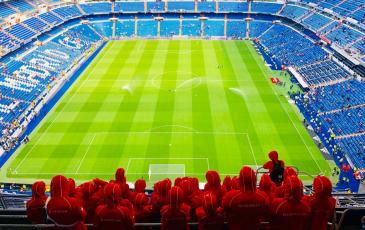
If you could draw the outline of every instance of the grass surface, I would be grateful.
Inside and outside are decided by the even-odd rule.
[[[295,165],[301,170],[313,175],[330,172],[328,165],[302,125],[293,107],[287,100],[279,86],[273,86],[268,77],[272,74],[249,42],[237,41],[211,41],[141,40],[139,41],[111,41],[40,124],[30,137],[30,142],[19,149],[2,170],[2,181],[30,181],[36,179],[50,179],[53,175],[61,173],[79,180],[84,180],[96,177],[111,179],[117,167],[124,167],[127,171],[127,176],[130,181],[143,177],[153,181],[167,176],[172,177],[179,176],[183,174],[203,178],[207,169],[218,169],[222,176],[228,174],[236,175],[243,165],[260,166],[267,160],[267,152],[275,148],[287,165]]]

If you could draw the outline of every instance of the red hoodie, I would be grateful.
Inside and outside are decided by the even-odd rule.
[[[222,205],[225,211],[229,224],[229,230],[248,229],[258,229],[260,224],[260,220],[265,218],[267,216],[269,199],[264,193],[256,190],[256,175],[254,171],[249,167],[246,166],[241,169],[239,178],[241,190],[232,190],[225,195],[223,199]]]
[[[130,212],[126,207],[119,205],[119,200],[121,196],[121,192],[119,184],[109,183],[104,188],[104,196],[105,194],[104,200],[105,204],[98,206],[95,212],[94,223],[94,228],[97,230],[105,230],[118,229],[129,230],[133,229],[133,217]]]
[[[184,203],[191,207],[190,213],[190,217],[192,221],[196,221],[196,215],[195,210],[202,205],[202,194],[198,187],[196,187],[196,185],[192,178],[183,178],[181,182],[179,187],[183,190],[184,194]]]
[[[152,221],[152,208],[149,204],[149,200],[147,196],[143,193],[137,193],[133,202],[135,219],[136,223],[148,223]],[[151,229],[151,227],[135,227],[135,229]]]
[[[270,202],[275,196],[275,192],[276,186],[274,182],[273,183],[268,173],[264,173],[266,174],[263,174],[260,180],[259,185],[259,190],[265,193],[270,199]]]
[[[277,229],[296,230],[308,229],[307,228],[310,212],[310,208],[304,200],[302,199],[303,195],[303,186],[301,181],[295,176],[291,176],[286,179],[285,187],[286,191],[285,190],[286,198],[278,198],[274,199],[272,203],[270,208],[271,218],[271,226],[273,230]]]
[[[69,178],[68,177],[69,189],[69,196],[72,197],[76,198],[76,184],[74,180],[75,179]]]
[[[207,183],[205,184],[204,191],[213,193],[216,197],[218,201],[218,204],[221,204],[222,199],[224,195],[226,192],[222,186],[221,185],[221,180],[219,175],[217,171],[210,170],[206,172],[206,177]]]
[[[27,201],[26,206],[27,217],[30,222],[34,224],[42,224],[46,222],[46,218],[45,203],[47,199],[47,197],[45,194],[45,183],[42,181],[36,181],[32,186],[32,196],[31,200]]]
[[[263,168],[269,170],[269,173],[271,173],[274,167],[274,163],[278,164],[277,163],[279,162],[284,169],[284,161],[280,160],[278,160],[278,155],[277,151],[274,150],[274,151],[269,152],[268,157],[269,155],[270,161],[266,162],[263,166]]]
[[[68,197],[69,191],[69,184],[67,178],[61,175],[59,175],[52,178],[51,185],[51,198],[47,202],[46,207],[48,219],[52,221],[57,227],[53,228],[56,230],[60,229],[65,230],[85,230],[87,229],[83,222],[85,218],[86,214],[84,210],[80,205],[78,201],[74,198]]]
[[[91,181],[83,184],[82,184],[81,188],[81,192],[82,204],[84,208],[87,213],[87,216],[85,222],[87,223],[91,223],[93,219],[94,213],[96,208],[99,204],[100,200],[101,201],[99,196],[94,196],[97,191],[97,188],[94,182],[92,181]]]
[[[133,192],[130,193],[130,197],[129,198],[132,203],[133,203],[135,198],[136,194],[141,193],[145,193],[146,183],[147,182],[143,179],[139,179],[135,181],[134,187],[135,187]]]
[[[188,222],[190,218],[189,214],[190,212],[190,207],[183,203],[184,198],[184,194],[181,188],[176,186],[175,186],[173,187],[172,187],[169,193],[169,204],[162,207],[161,212],[161,229],[164,230],[185,230],[189,229],[188,226]]]
[[[151,202],[153,210],[153,212],[160,212],[161,208],[169,203],[168,194],[171,188],[171,182],[169,179],[165,179],[165,180],[157,182],[154,186],[154,191],[151,195]]]
[[[312,196],[308,196],[303,199],[308,202],[311,209],[310,221],[311,225],[310,229],[315,230],[327,230],[327,224],[331,217],[333,217],[336,205],[336,200],[332,196],[332,183],[327,177],[323,176],[317,176],[314,180],[313,184],[313,188],[314,192]]]
[[[223,210],[220,208],[218,208],[218,203],[216,197],[211,193],[205,193],[203,196],[203,206],[196,209],[196,215],[198,219],[199,223],[199,230],[223,230],[224,228],[224,221]]]
[[[222,186],[225,191],[227,192],[231,190],[232,188],[232,180],[230,176],[226,176],[223,181],[223,182]]]
[[[275,192],[275,196],[280,198],[284,198],[285,196],[285,190],[286,178],[289,178],[291,176],[296,176],[297,178],[297,173],[295,169],[291,167],[286,167],[284,170],[283,177],[283,181],[281,185],[276,187]]]
[[[130,192],[129,187],[130,186],[126,183],[125,170],[122,168],[118,168],[116,171],[115,176],[115,180],[111,180],[110,182],[118,184],[121,188],[123,198],[125,199],[129,199]]]

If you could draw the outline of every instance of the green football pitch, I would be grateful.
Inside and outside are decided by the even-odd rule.
[[[274,73],[266,66],[249,41],[158,40],[135,40],[131,41],[110,41],[79,78],[37,127],[30,136],[30,142],[19,149],[1,170],[1,181],[31,182],[37,179],[50,179],[53,175],[62,174],[80,181],[95,178],[111,179],[117,167],[125,167],[129,182],[142,177],[151,182],[165,177],[196,176],[200,179],[204,179],[205,172],[209,169],[219,170],[221,176],[230,175],[237,175],[242,165],[249,165],[255,169],[267,161],[267,152],[276,149],[287,165],[293,165],[310,175],[329,174],[330,167],[303,126],[295,108],[284,95],[285,90],[272,84],[269,78]]]

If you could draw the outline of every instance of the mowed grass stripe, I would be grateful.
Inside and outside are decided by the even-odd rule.
[[[233,168],[239,167],[238,164],[242,164],[242,161],[239,163],[232,160],[240,154],[240,149],[234,134],[235,130],[229,112],[228,104],[225,95],[224,81],[216,81],[214,82],[209,82],[208,85],[209,102],[211,107],[212,118],[215,135],[215,139],[217,152],[216,159],[217,157],[216,165],[210,166],[219,169],[222,174],[225,173],[229,174]],[[216,58],[216,52],[220,52],[220,50],[216,51],[213,44],[220,41],[207,41],[203,43],[203,48],[206,66],[207,66],[206,70],[207,78],[222,79],[221,74],[218,68],[219,62]],[[233,134],[218,134],[218,132],[227,132]],[[227,160],[233,163],[233,165],[227,164]],[[230,154],[230,159],[227,159],[226,154]]]
[[[147,50],[150,54],[148,62],[143,63],[146,68],[140,68],[136,75],[144,79],[144,84],[136,82],[137,86],[140,95],[140,99],[132,121],[132,126],[130,131],[143,132],[147,133],[137,134],[133,133],[128,135],[127,144],[128,144],[124,149],[123,156],[130,156],[133,154],[132,158],[145,158],[149,156],[146,154],[150,135],[148,132],[152,130],[155,111],[158,98],[158,89],[156,88],[154,78],[163,73],[163,67],[166,59],[168,43],[156,41],[156,45]],[[135,162],[131,162],[125,158],[125,161],[120,164],[126,168],[130,162],[133,169],[128,171],[133,173],[140,172],[140,175],[128,175],[129,177],[136,178],[146,177],[145,172],[144,165]]]
[[[158,158],[162,157],[167,159],[163,163],[165,164],[169,162],[170,154],[170,148],[169,143],[171,143],[171,136],[173,117],[175,102],[175,94],[169,91],[176,88],[176,81],[177,75],[176,70],[178,66],[178,62],[179,56],[178,52],[167,52],[166,59],[164,67],[163,65],[164,73],[160,77],[160,82],[158,93],[157,102],[154,115],[152,126],[153,133],[151,132],[146,150],[146,155],[150,158]],[[180,41],[169,40],[171,41],[166,41],[168,44],[168,50],[179,50]],[[146,160],[143,165],[144,170],[149,168],[150,161]],[[162,163],[160,162],[152,162],[155,163]]]
[[[104,99],[102,107],[98,113],[97,120],[93,122],[94,128],[91,133],[94,139],[92,143],[92,148],[90,152],[88,152],[84,162],[79,166],[79,172],[84,173],[92,171],[96,173],[98,172],[103,173],[108,172],[110,167],[116,168],[119,162],[115,160],[121,156],[126,137],[113,134],[116,127],[121,130],[128,130],[128,123],[121,125],[116,121],[120,113],[122,113],[123,103],[128,100],[128,94],[122,90],[121,84],[117,79],[131,80],[134,76],[134,74],[125,73],[131,69],[135,70],[139,68],[139,64],[131,65],[127,63],[140,59],[143,55],[143,49],[136,49],[138,43],[131,41],[125,41],[118,50],[118,54],[112,62],[113,64],[108,66],[99,85],[101,91]],[[145,47],[147,43],[141,43],[139,46]],[[115,111],[108,112],[112,107]],[[128,118],[130,118],[127,114],[123,114]],[[110,170],[111,176],[114,170]]]
[[[179,56],[176,69],[177,73],[176,80],[176,90],[174,93],[175,100],[173,117],[172,122],[172,129],[170,152],[170,156],[193,158],[193,152],[192,109],[192,90],[194,86],[195,78],[194,74],[192,72],[190,60],[191,45],[191,41],[179,41],[179,50],[178,54]],[[181,164],[185,164],[185,171],[188,173],[201,173],[198,167],[194,167],[195,160],[180,161]]]
[[[259,143],[264,151],[257,153],[257,158],[260,159],[261,163],[267,159],[267,152],[273,149],[275,149],[284,154],[288,151],[283,144],[281,139],[278,135],[278,132],[272,118],[276,113],[268,111],[267,103],[271,101],[274,96],[272,90],[267,89],[269,83],[261,80],[267,77],[257,66],[251,66],[252,61],[252,56],[245,50],[241,47],[245,47],[244,43],[235,42],[235,46],[229,48],[230,56],[231,60],[237,60],[237,62],[231,63],[236,72],[245,71],[247,74],[247,81],[243,83],[241,81],[240,87],[245,88],[245,96],[249,109],[248,117],[253,121],[255,132],[259,137],[260,142]],[[252,141],[257,141],[254,137]]]
[[[261,162],[257,162],[256,155],[261,150],[257,150],[251,142],[255,134],[252,128],[252,121],[248,115],[248,111],[245,97],[244,99],[240,93],[235,92],[235,90],[245,93],[246,89],[240,88],[240,84],[245,84],[247,77],[247,72],[235,72],[232,66],[232,62],[236,62],[238,61],[230,58],[230,52],[227,51],[227,46],[229,47],[234,46],[234,41],[227,42],[213,43],[216,51],[216,56],[222,66],[220,73],[221,79],[224,83],[225,91],[225,96],[227,103],[234,130],[238,134],[234,135],[239,146],[239,153],[234,156],[230,159],[231,165],[238,164],[235,162],[239,162],[256,167]],[[245,135],[239,134],[241,133],[248,133]],[[223,81],[228,79],[229,81]]]
[[[191,42],[191,50],[198,50],[195,52],[191,52],[190,58],[191,68],[193,73],[202,78],[203,83],[197,87],[192,89],[192,118],[193,120],[192,125],[193,129],[203,132],[214,132],[210,102],[209,101],[208,85],[204,81],[209,78],[206,74],[206,69],[211,67],[206,65],[204,55],[203,48],[201,40],[195,40]],[[214,135],[208,135],[194,134],[193,143],[193,155],[195,158],[204,157],[208,157],[210,165],[209,166],[217,169],[217,152],[215,140]],[[197,161],[193,163],[195,168],[200,168],[202,163]]]

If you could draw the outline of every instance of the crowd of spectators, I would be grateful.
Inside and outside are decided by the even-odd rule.
[[[170,179],[155,182],[151,196],[146,194],[146,180],[138,179],[135,183],[135,187],[132,191],[126,181],[124,168],[117,169],[114,180],[107,182],[97,178],[91,181],[86,182],[76,187],[74,180],[61,175],[54,176],[51,182],[49,198],[45,193],[46,187],[45,183],[41,181],[35,182],[32,187],[32,199],[27,202],[27,217],[33,224],[52,223],[56,225],[53,229],[87,229],[85,224],[92,224],[92,229],[152,229],[148,226],[137,225],[134,223],[161,223],[161,229],[185,230],[189,229],[189,222],[197,222],[199,230],[212,229],[216,230],[223,229],[227,222],[229,229],[299,229],[327,229],[327,223],[334,213],[336,203],[331,194],[332,190],[332,184],[326,176],[317,176],[313,183],[313,194],[307,196],[303,194],[303,185],[296,172],[292,167],[286,167],[283,172],[283,179],[281,183],[273,182],[269,173],[263,174],[257,187],[257,176],[254,170],[245,165],[235,177],[226,176],[222,183],[218,172],[210,170],[206,172],[206,183],[203,190],[199,190],[199,182],[197,178],[188,177],[176,178],[173,183]],[[276,151],[270,153],[271,160],[264,165],[273,173],[280,166],[284,166],[284,162],[277,159]]]

